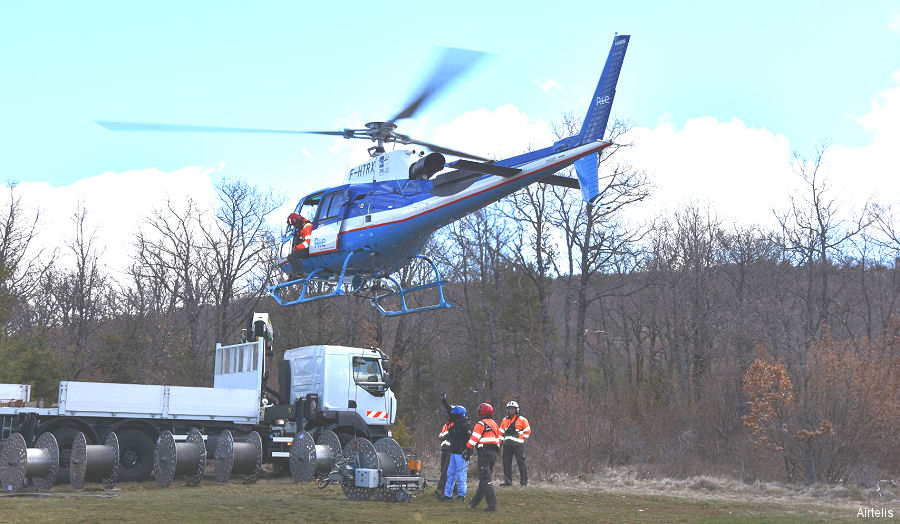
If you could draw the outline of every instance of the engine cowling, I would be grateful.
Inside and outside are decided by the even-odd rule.
[[[409,178],[412,180],[427,180],[436,173],[440,171],[444,168],[446,161],[444,156],[440,153],[433,152],[425,156],[412,165],[409,170]]]

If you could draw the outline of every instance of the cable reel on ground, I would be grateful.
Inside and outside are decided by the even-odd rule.
[[[24,487],[28,478],[38,490],[49,490],[55,483],[59,467],[59,447],[55,437],[50,433],[44,433],[36,440],[34,448],[27,448],[26,441],[20,433],[12,433],[0,451],[0,491],[16,491]]]
[[[194,428],[188,434],[185,442],[176,442],[172,433],[167,430],[161,432],[158,439],[155,460],[155,473],[157,482],[160,487],[169,487],[174,480],[176,476],[183,476],[187,485],[197,485],[202,478],[206,465],[207,453],[205,443],[202,434]]]
[[[262,441],[260,436],[256,431],[252,431],[241,441],[236,441],[230,430],[223,430],[218,437],[214,455],[215,465],[215,475],[217,483],[228,483],[233,475],[244,475],[244,483],[255,483],[262,469],[263,455]]]
[[[291,476],[294,482],[308,482],[327,477],[333,469],[338,458],[342,456],[342,452],[339,438],[332,430],[322,430],[318,435],[314,444],[311,434],[307,432],[302,432],[296,435],[292,441],[289,462]]]
[[[76,490],[81,490],[85,482],[101,482],[107,490],[114,488],[118,478],[118,470],[120,458],[118,438],[114,432],[109,432],[103,445],[88,445],[84,432],[79,432],[75,436],[72,446],[69,469],[71,487]]]
[[[367,439],[360,436],[351,440],[343,449],[343,455],[347,462],[342,474],[341,487],[346,497],[351,500],[358,501],[369,500],[376,491],[376,487],[359,487],[355,478],[357,469],[372,469],[376,470],[379,468],[377,452],[375,446]]]
[[[387,437],[380,439],[374,443],[379,466],[382,476],[387,477],[404,475],[408,473],[408,467],[405,454],[399,444],[392,438]],[[409,501],[408,492],[391,492],[383,488],[379,488],[373,493],[373,497],[377,500],[391,501],[396,500]]]

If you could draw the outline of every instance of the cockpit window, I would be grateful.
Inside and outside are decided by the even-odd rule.
[[[307,219],[311,221],[315,219],[317,210],[321,200],[322,194],[317,195],[305,199],[298,207],[296,211],[297,212]]]
[[[382,371],[378,359],[374,358],[357,357],[353,357],[353,373],[354,381],[360,386],[370,392],[383,392],[385,386]]]

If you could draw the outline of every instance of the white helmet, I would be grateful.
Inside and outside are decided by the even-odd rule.
[[[519,406],[517,402],[515,401],[509,401],[506,406],[506,408],[515,408],[517,413],[519,410]]]

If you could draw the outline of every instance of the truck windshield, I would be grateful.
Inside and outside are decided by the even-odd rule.
[[[381,368],[377,358],[353,357],[353,371],[354,381],[369,392],[380,392],[384,391],[384,383]]]

